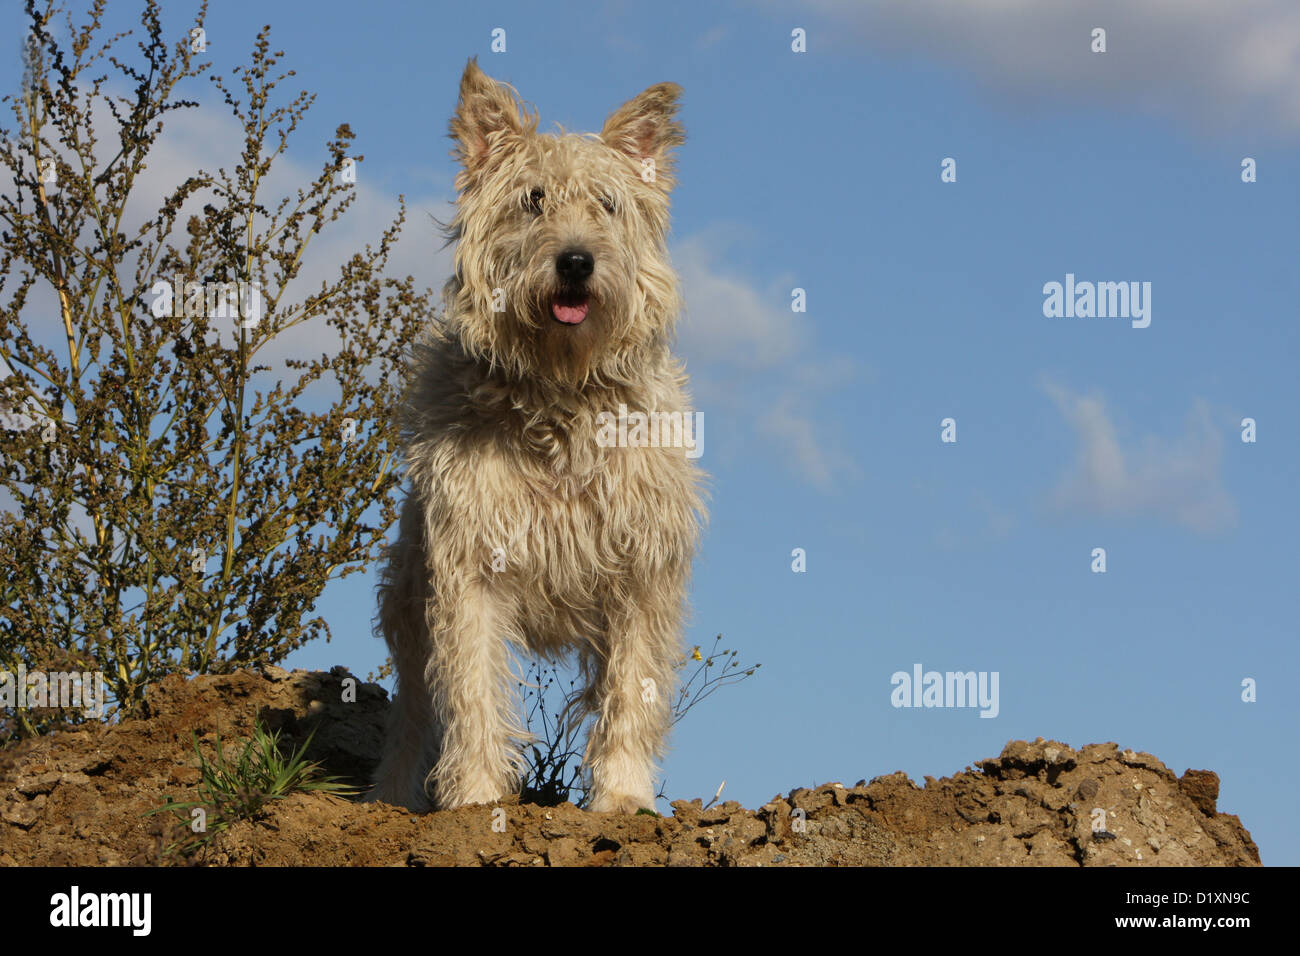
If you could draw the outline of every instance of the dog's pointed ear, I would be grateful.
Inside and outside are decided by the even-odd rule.
[[[467,62],[461,81],[457,109],[451,121],[451,135],[457,142],[456,156],[468,177],[466,184],[491,165],[493,160],[511,140],[524,135],[536,128],[536,117],[525,112],[512,88],[487,76],[478,66],[475,57]]]
[[[684,130],[676,118],[682,88],[672,83],[661,83],[650,87],[612,113],[603,126],[600,137],[603,142],[640,163],[643,181],[657,183],[666,191],[672,187],[672,150],[684,142]]]

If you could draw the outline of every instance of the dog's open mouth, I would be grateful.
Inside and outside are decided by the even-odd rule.
[[[577,293],[561,292],[555,296],[552,305],[552,313],[555,319],[563,324],[572,325],[580,324],[587,316],[589,308],[588,296],[584,293]]]

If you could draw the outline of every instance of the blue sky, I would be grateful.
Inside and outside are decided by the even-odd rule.
[[[467,57],[538,105],[544,126],[597,130],[608,112],[650,84],[669,79],[685,88],[672,246],[688,305],[679,340],[706,424],[704,466],[712,475],[711,519],[694,576],[688,645],[723,641],[764,666],[754,679],[711,698],[679,724],[665,769],[670,797],[731,797],[753,807],[792,787],[892,773],[944,776],[1000,751],[1007,740],[1045,736],[1074,746],[1105,740],[1158,755],[1174,770],[1213,768],[1223,779],[1219,809],[1240,814],[1268,864],[1300,864],[1295,743],[1300,711],[1297,679],[1296,438],[1299,274],[1295,263],[1300,137],[1300,17],[1288,2],[1030,3],[954,6],[935,0],[892,2],[573,4],[278,3],[224,0],[208,16],[209,55],[221,73],[243,60],[263,22],[316,103],[290,150],[290,162],[313,171],[336,124],[349,121],[364,159],[356,220],[325,254],[373,240],[402,192],[414,208],[397,261],[429,286],[441,287],[450,261],[425,213],[445,214],[455,173],[445,132]],[[373,670],[384,656],[372,629],[374,570],[329,587],[319,606],[336,639],[296,653],[290,666]],[[989,720],[970,708],[893,708],[891,675],[920,663],[926,670],[999,672],[999,711]],[[1151,283],[1151,322],[1044,316],[1044,286],[1075,279]],[[179,121],[160,165],[175,169],[235,148],[209,94],[201,120]],[[1106,28],[1107,53],[1090,52],[1092,28]],[[1257,161],[1258,182],[1241,182],[1244,157]],[[807,312],[791,311],[791,289],[806,290]],[[1092,573],[1093,548],[1106,549],[1106,573]],[[806,30],[807,52],[791,51],[792,29]],[[506,52],[491,52],[492,29],[506,30]],[[943,159],[955,159],[957,182],[940,181]],[[1257,421],[1257,442],[1240,440],[1245,417]],[[943,419],[955,419],[957,442],[940,441]],[[0,32],[16,36],[15,10],[5,9]],[[1242,680],[1257,681],[1257,701],[1242,701]],[[806,551],[806,572],[791,570],[795,548]],[[167,4],[169,22],[184,30],[179,4]]]

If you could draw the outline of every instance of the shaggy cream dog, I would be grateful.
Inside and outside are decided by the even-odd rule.
[[[410,488],[381,584],[378,621],[398,672],[398,689],[373,798],[416,809],[494,802],[519,788],[524,734],[513,692],[512,651],[577,655],[585,681],[584,704],[593,718],[585,756],[593,811],[631,812],[654,805],[655,760],[662,757],[670,719],[690,564],[703,518],[699,473],[679,429],[667,438],[667,422],[691,422],[684,370],[668,349],[680,306],[676,278],[666,255],[673,150],[684,138],[675,117],[678,86],[654,85],[612,113],[599,134],[542,135],[511,89],[490,79],[470,60],[451,127],[458,151],[455,274],[445,288],[446,315],[415,346],[401,422]],[[612,420],[638,416],[632,441],[610,441]],[[645,419],[666,423],[659,440],[645,441]]]

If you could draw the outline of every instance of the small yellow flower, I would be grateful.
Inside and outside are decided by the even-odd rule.
[[[703,660],[700,650],[699,646],[696,646],[693,651],[691,659],[695,661],[699,661]]]

